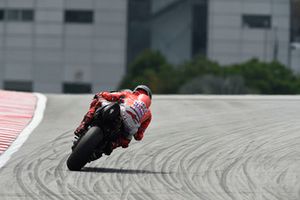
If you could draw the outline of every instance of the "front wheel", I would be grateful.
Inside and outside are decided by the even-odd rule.
[[[72,171],[77,171],[81,169],[88,162],[90,157],[95,149],[96,149],[98,144],[100,143],[103,138],[103,134],[102,130],[98,127],[94,126],[89,129],[80,139],[74,148],[72,152],[67,161],[67,167]]]

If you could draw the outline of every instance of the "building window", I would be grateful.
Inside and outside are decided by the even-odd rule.
[[[3,21],[4,19],[4,10],[0,10],[0,21]]]
[[[5,17],[7,21],[20,21],[21,14],[20,10],[6,10],[6,12]]]
[[[300,1],[292,0],[294,1],[291,1],[292,6],[291,7],[291,42],[295,42],[300,43]]]
[[[83,10],[66,10],[64,14],[64,21],[67,23],[77,23],[88,24],[93,23],[94,19],[94,13],[93,11]]]
[[[207,33],[208,13],[208,5],[207,0],[202,0],[197,4],[193,5],[192,10],[192,54],[193,56],[198,55],[206,55],[207,45]]]
[[[85,83],[73,83],[69,82],[67,83],[63,83],[63,92],[66,93],[80,94],[81,93],[91,93],[91,84]]]
[[[250,15],[246,14],[242,16],[242,26],[248,28],[255,28],[270,29],[271,27],[271,16],[269,15]]]
[[[33,17],[34,19],[33,15],[33,11],[31,10],[23,10],[21,13],[21,14],[22,21],[33,21]]]
[[[3,15],[3,18],[8,21],[18,21],[29,22],[34,20],[34,12],[33,10],[25,9],[8,9],[7,11],[6,9]]]
[[[4,81],[4,89],[7,90],[21,91],[30,92],[32,91],[33,85],[31,81]]]

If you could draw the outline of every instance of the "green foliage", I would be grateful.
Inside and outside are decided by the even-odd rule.
[[[281,64],[277,62],[266,63],[253,59],[247,62],[235,65],[226,66],[222,66],[203,57],[196,57],[190,61],[177,66],[171,66],[160,52],[147,50],[140,55],[129,67],[128,72],[121,83],[120,88],[133,88],[139,84],[146,84],[152,89],[153,93],[164,94],[176,93],[193,94],[197,93],[210,94],[244,94],[248,93],[263,94],[300,94],[300,77],[293,74],[293,72]]]
[[[219,74],[220,72],[220,67],[217,63],[210,61],[204,57],[200,56],[199,56],[189,62],[184,63],[183,65],[179,66],[178,70],[182,75],[188,79],[192,78],[196,76],[207,74]]]
[[[299,87],[299,79],[292,71],[281,64],[277,62],[265,63],[254,59],[247,62],[238,65],[230,66],[224,68],[224,72],[225,76],[228,75],[237,74],[243,76],[248,87],[253,93],[266,94],[296,94],[300,92]]]
[[[167,62],[163,55],[158,52],[159,51],[154,51],[146,50],[129,66],[129,73],[134,74],[137,76],[140,76],[144,74],[146,70],[147,71],[151,71],[158,72],[163,65],[167,64]]]
[[[245,86],[243,77],[236,75],[224,77],[213,75],[203,75],[205,76],[200,76],[193,79],[187,82],[179,88],[179,93],[182,94],[200,94],[198,93],[207,94],[246,94],[248,91],[247,87]]]
[[[176,78],[178,76],[174,67],[169,64],[163,56],[159,52],[147,50],[141,54],[129,67],[127,75],[124,78],[119,88],[133,88],[139,84],[146,84],[151,88],[153,93],[175,93],[177,88],[177,82]]]

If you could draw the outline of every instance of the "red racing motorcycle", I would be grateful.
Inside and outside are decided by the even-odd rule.
[[[82,169],[87,163],[95,160],[101,157],[102,155],[112,142],[117,138],[121,131],[122,125],[122,121],[120,115],[120,107],[119,103],[115,102],[114,103],[110,103],[97,109],[92,120],[91,124],[86,132],[80,136],[76,138],[71,148],[73,150],[67,160],[67,167],[72,171],[77,171]]]

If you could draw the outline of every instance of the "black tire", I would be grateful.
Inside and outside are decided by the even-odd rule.
[[[103,138],[103,134],[102,130],[98,127],[94,126],[96,127],[91,127],[85,134],[78,142],[78,143],[74,148],[72,152],[67,161],[67,167],[72,171],[77,171],[81,170],[84,165],[88,162],[90,157],[97,146],[101,141]]]

